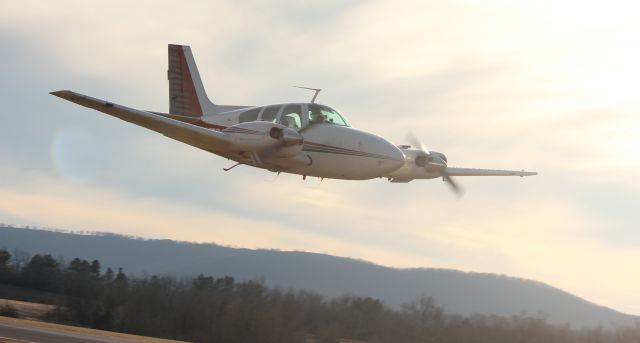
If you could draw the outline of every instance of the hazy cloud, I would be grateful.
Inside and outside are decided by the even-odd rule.
[[[640,77],[637,5],[625,2],[575,2],[431,1],[369,1],[193,2],[186,6],[170,2],[147,1],[131,6],[112,1],[104,3],[23,1],[6,3],[0,15],[0,43],[3,47],[0,124],[0,220],[73,229],[105,230],[144,236],[203,241],[241,246],[309,250],[362,258],[388,265],[446,267],[507,274],[538,279],[613,308],[638,313],[640,277],[635,271],[640,239],[635,229],[640,197],[635,179],[640,169],[639,108],[635,85]],[[379,180],[361,182],[308,180],[242,167],[224,174],[225,160],[107,116],[62,101],[47,94],[53,90],[67,88],[141,108],[159,110],[167,109],[166,43],[191,43],[209,95],[221,103],[260,104],[304,100],[310,94],[289,87],[298,84],[324,88],[319,100],[339,109],[357,126],[401,143],[410,129],[431,149],[446,153],[453,165],[534,169],[542,174],[528,179],[460,179],[468,194],[458,202],[439,180],[398,185]]]

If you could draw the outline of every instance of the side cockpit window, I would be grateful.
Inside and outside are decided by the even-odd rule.
[[[262,108],[258,107],[259,108],[254,108],[244,112],[239,115],[239,123],[249,122],[258,120],[257,119],[259,113]]]
[[[280,118],[280,124],[281,124],[290,128],[297,129],[301,128],[302,118],[302,106],[299,104],[289,104],[284,107],[282,114]]]
[[[277,106],[270,106],[265,108],[264,112],[263,112],[260,120],[263,121],[275,122],[280,106],[276,105]]]

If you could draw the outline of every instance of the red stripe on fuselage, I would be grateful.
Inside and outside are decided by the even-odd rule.
[[[387,156],[375,154],[371,153],[334,146],[319,143],[309,142],[305,141],[304,144],[309,146],[312,151],[323,153],[334,153],[346,155],[375,158],[393,159]],[[197,120],[199,121],[191,123],[190,124],[206,128],[214,129],[219,130],[223,130],[228,128],[224,126],[207,123],[201,120]],[[312,148],[314,147],[320,148],[320,150]],[[323,152],[322,149],[326,149]]]
[[[198,121],[191,123],[190,124],[206,128],[220,130],[227,128],[226,126],[216,125],[217,124],[212,124],[205,122],[202,120],[198,120]]]

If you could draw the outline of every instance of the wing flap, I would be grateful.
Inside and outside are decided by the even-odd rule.
[[[465,168],[447,167],[446,170],[450,176],[520,176],[520,177],[537,175],[537,172],[531,172],[523,170],[518,171],[512,170],[481,169],[469,168]]]
[[[230,143],[229,139],[225,133],[204,128],[169,118],[157,115],[150,112],[138,110],[81,94],[66,90],[51,92],[50,94],[72,102],[110,115],[120,119],[146,128],[164,135],[168,137],[210,152],[224,155]]]

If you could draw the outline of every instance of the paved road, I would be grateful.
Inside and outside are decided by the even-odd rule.
[[[89,332],[69,332],[53,328],[39,327],[32,327],[23,323],[18,323],[0,322],[0,343],[6,342],[17,343],[31,342],[38,343],[81,343],[85,342],[90,343],[131,343],[139,340],[133,339],[124,339],[116,337],[108,337],[96,335]]]

